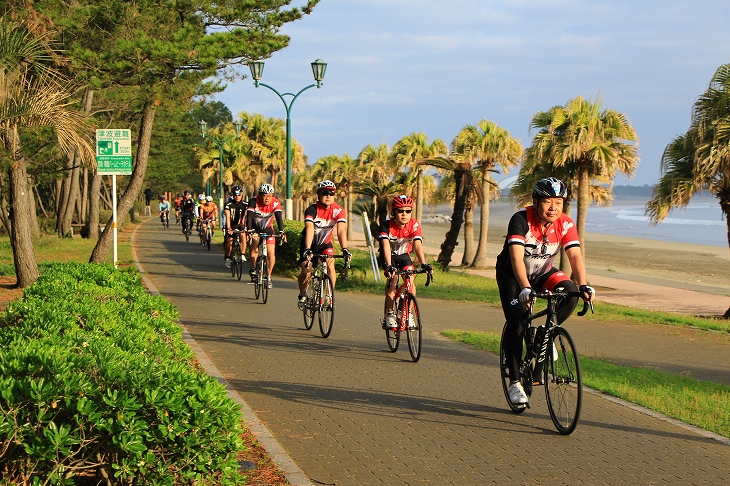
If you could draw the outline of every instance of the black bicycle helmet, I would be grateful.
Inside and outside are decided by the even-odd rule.
[[[532,196],[532,197],[537,199],[544,198],[552,198],[556,197],[563,198],[567,198],[567,188],[562,181],[554,177],[550,177],[539,180],[534,186]]]
[[[189,190],[184,190],[184,193],[182,194],[186,195],[186,196],[191,194]]]
[[[242,193],[243,188],[239,185],[235,185],[232,187],[232,191],[234,195],[241,195]]]

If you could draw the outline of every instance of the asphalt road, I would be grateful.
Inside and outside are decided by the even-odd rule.
[[[254,300],[252,286],[231,278],[218,247],[209,252],[192,240],[187,243],[177,227],[164,231],[153,219],[139,226],[133,240],[140,267],[157,290],[179,308],[181,323],[217,369],[313,484],[362,485],[456,484],[461,485],[508,484],[726,484],[730,483],[730,441],[721,442],[693,429],[586,392],[580,422],[572,436],[560,436],[552,426],[541,388],[532,397],[530,410],[517,416],[508,409],[500,384],[497,357],[442,338],[438,332],[450,328],[500,330],[503,317],[497,307],[419,299],[425,332],[421,362],[412,363],[404,340],[396,353],[389,352],[378,319],[382,311],[382,297],[342,293],[336,295],[336,315],[331,337],[323,340],[316,326],[307,332],[296,304],[296,282],[276,277],[266,305]],[[579,346],[590,334],[572,333]]]

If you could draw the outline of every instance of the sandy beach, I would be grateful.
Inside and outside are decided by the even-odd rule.
[[[670,242],[606,234],[588,233],[584,242],[589,281],[600,292],[599,299],[622,304],[652,309],[674,311],[713,316],[722,315],[730,304],[730,250],[726,247]],[[488,238],[488,269],[477,273],[493,277],[494,260],[502,248],[508,220],[515,210],[502,203],[491,210]],[[434,223],[424,222],[423,227],[426,252],[435,259],[450,223]],[[457,266],[461,263],[464,236],[463,229],[451,266]],[[353,222],[357,244],[364,246],[364,240],[361,221],[357,218]],[[428,220],[429,212],[425,212],[423,220]],[[477,244],[478,226],[474,237]],[[684,290],[694,291],[688,295]]]

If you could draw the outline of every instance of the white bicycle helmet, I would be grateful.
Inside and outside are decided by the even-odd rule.
[[[198,197],[201,202],[205,201],[205,195],[201,193]]]
[[[275,191],[273,186],[271,184],[265,183],[263,185],[262,183],[258,189],[259,194],[274,194]]]
[[[319,193],[320,191],[327,190],[336,191],[336,187],[334,183],[332,181],[328,180],[324,180],[316,184],[316,192]]]
[[[209,196],[206,197],[206,201],[208,202],[212,202],[213,201],[213,197],[209,195]]]

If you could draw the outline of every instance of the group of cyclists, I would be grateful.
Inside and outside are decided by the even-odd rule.
[[[526,404],[528,398],[519,380],[518,362],[521,356],[530,305],[535,292],[560,289],[580,293],[585,302],[593,301],[595,290],[589,286],[575,222],[562,211],[568,190],[560,179],[549,177],[539,180],[533,187],[532,204],[514,213],[509,222],[503,248],[496,261],[496,279],[507,326],[504,345],[510,377],[509,398],[513,404]],[[380,226],[378,236],[380,250],[378,260],[386,276],[384,329],[393,329],[397,327],[393,306],[399,272],[415,268],[410,253],[415,255],[423,270],[432,273],[433,267],[426,262],[421,224],[413,217],[414,200],[403,193],[390,201],[391,213]],[[250,275],[254,280],[260,235],[266,238],[270,277],[275,263],[274,221],[282,240],[286,242],[281,203],[274,195],[274,187],[263,183],[258,189],[258,195],[245,202],[242,187],[237,185],[232,188],[232,194],[224,208],[226,239],[224,245],[226,266],[230,266],[232,239],[237,229],[243,251],[249,246],[251,263]],[[306,300],[306,291],[313,268],[312,261],[314,254],[334,255],[333,236],[337,236],[346,263],[353,257],[348,248],[346,211],[335,200],[337,188],[331,180],[322,180],[315,185],[317,201],[306,208],[304,215],[304,229],[300,242],[300,267],[298,304],[300,308]],[[214,224],[217,207],[210,197],[206,200],[202,194],[199,209],[188,190],[175,203],[176,214],[180,213],[184,221],[198,215],[203,225]],[[578,297],[566,299],[558,305],[558,320],[561,324],[575,310]],[[572,278],[552,265],[561,249],[565,250],[572,272]],[[334,259],[327,259],[328,272],[334,286],[336,278]],[[163,211],[164,195],[159,207]]]

